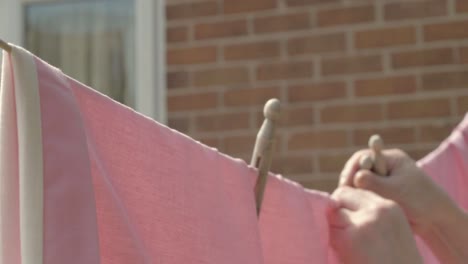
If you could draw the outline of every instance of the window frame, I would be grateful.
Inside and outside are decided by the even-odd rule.
[[[134,0],[135,8],[135,68],[135,110],[158,121],[163,124],[167,124],[166,79],[166,58],[165,60],[166,37],[165,0]],[[0,38],[9,42],[24,46],[24,35],[25,12],[23,11],[26,4],[35,3],[60,2],[60,0],[0,0]]]

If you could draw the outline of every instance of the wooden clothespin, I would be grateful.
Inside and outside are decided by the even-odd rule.
[[[251,162],[251,166],[258,168],[258,176],[254,190],[256,202],[257,216],[259,216],[261,208],[268,173],[270,169],[275,139],[275,134],[276,126],[281,114],[280,103],[279,99],[271,99],[264,105],[264,121],[257,135],[252,157]]]
[[[373,161],[370,155],[365,155],[361,157],[359,162],[360,166],[361,169],[368,170],[372,170],[373,165]]]
[[[386,165],[385,160],[382,154],[382,151],[384,147],[384,143],[382,138],[378,134],[371,136],[368,143],[371,150],[371,156],[365,156],[361,157],[360,162],[360,168],[363,169],[372,170],[379,175],[384,176],[388,176],[388,171]]]
[[[12,51],[12,47],[7,43],[0,39],[0,48],[3,49],[9,53]]]
[[[376,173],[382,176],[387,176],[388,172],[385,160],[382,154],[382,151],[384,147],[384,143],[382,138],[378,135],[374,135],[370,137],[369,142],[369,147],[371,148],[373,157],[373,167]]]

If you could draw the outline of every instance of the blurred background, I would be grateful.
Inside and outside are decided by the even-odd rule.
[[[418,160],[436,147],[463,117],[468,110],[468,0],[175,0],[93,0],[0,0],[0,38],[23,46],[71,76],[136,109],[177,130],[233,156],[249,161],[258,128],[263,120],[262,107],[269,98],[276,97],[282,101],[284,115],[280,124],[272,170],[301,183],[306,187],[330,191],[336,186],[338,175],[344,163],[354,151],[366,147],[369,135],[380,133],[389,147],[401,148]]]

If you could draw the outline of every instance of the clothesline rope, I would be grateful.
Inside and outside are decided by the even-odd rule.
[[[10,53],[12,49],[12,48],[9,44],[5,42],[1,39],[0,40],[0,48],[5,50],[6,51]]]

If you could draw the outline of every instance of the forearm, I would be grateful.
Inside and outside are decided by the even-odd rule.
[[[456,264],[467,263],[468,259],[468,214],[454,204],[449,208],[447,208],[447,212],[443,214],[441,218],[433,223],[423,232],[419,234],[437,257],[441,263],[448,264]]]

